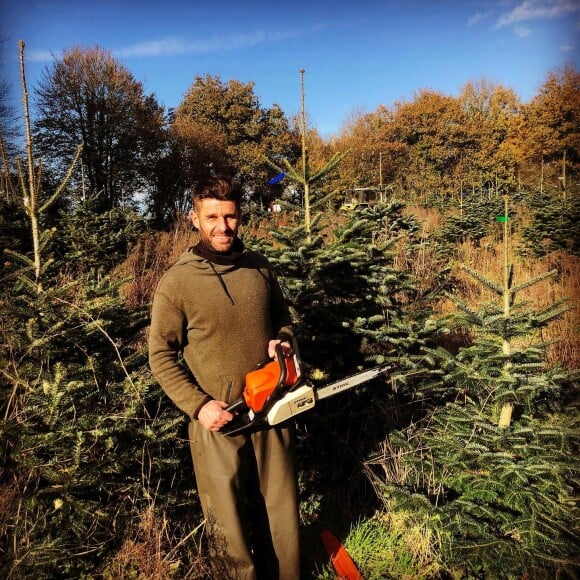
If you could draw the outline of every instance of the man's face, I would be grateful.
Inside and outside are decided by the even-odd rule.
[[[195,209],[190,212],[190,216],[194,225],[199,231],[201,239],[204,243],[215,251],[220,252],[226,252],[230,251],[238,231],[241,213],[235,202],[207,198],[196,201]]]

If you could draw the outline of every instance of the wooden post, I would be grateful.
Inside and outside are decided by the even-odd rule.
[[[565,202],[566,200],[566,152],[566,148],[564,148],[562,160],[562,178],[563,198]]]

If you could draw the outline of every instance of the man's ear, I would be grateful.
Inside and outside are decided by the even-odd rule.
[[[189,214],[189,216],[193,224],[196,229],[199,229],[199,218],[195,210],[191,210]]]

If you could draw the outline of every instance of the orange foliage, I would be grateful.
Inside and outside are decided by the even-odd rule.
[[[465,188],[508,186],[511,190],[532,187],[559,187],[562,175],[566,178],[567,191],[571,191],[580,163],[580,136],[578,118],[580,107],[580,76],[570,64],[563,69],[551,72],[531,103],[523,105],[513,89],[482,79],[471,81],[464,86],[457,97],[426,89],[418,91],[412,100],[395,102],[392,106],[381,105],[373,112],[354,111],[343,124],[339,135],[332,140],[333,149],[351,151],[339,168],[343,187],[379,185],[379,160],[381,156],[384,185],[396,182],[404,191],[458,193]]]

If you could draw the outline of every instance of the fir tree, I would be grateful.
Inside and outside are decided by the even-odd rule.
[[[0,288],[0,494],[4,502],[0,523],[0,575],[7,578],[77,578],[104,571],[108,559],[132,533],[137,533],[142,513],[149,513],[161,498],[168,513],[192,502],[193,492],[189,481],[182,485],[175,468],[186,446],[175,444],[175,426],[182,419],[167,409],[147,369],[143,332],[149,316],[144,308],[128,308],[123,301],[119,289],[123,281],[103,273],[114,268],[136,235],[132,215],[116,216],[117,229],[110,229],[112,221],[93,219],[81,206],[75,228],[51,231],[44,227],[45,210],[55,201],[61,188],[43,202],[35,163],[29,139],[28,183],[20,169],[20,192],[29,202],[21,204],[30,224],[29,239],[5,255],[3,284]],[[63,225],[76,223],[74,214],[60,217]]]
[[[162,403],[159,391],[148,371],[141,336],[147,317],[142,310],[128,310],[118,293],[121,282],[102,276],[100,281],[68,271],[65,278],[44,278],[42,293],[36,293],[34,279],[23,283],[24,274],[13,280],[13,288],[2,295],[2,349],[0,353],[2,420],[0,424],[2,467],[0,471],[0,485],[16,494],[3,522],[3,574],[10,578],[79,577],[85,572],[98,570],[139,523],[140,514],[180,480],[172,481],[180,453],[185,453],[185,446],[175,446],[175,428],[182,420]],[[164,504],[168,511],[180,500],[179,495]],[[184,500],[194,492],[185,485]]]
[[[506,196],[504,218],[504,280],[499,284],[474,271],[467,270],[472,277],[497,295],[498,301],[475,309],[451,295],[463,314],[462,319],[474,335],[473,344],[460,348],[456,355],[441,348],[426,348],[425,352],[433,367],[431,381],[425,381],[421,392],[431,399],[432,409],[423,421],[392,437],[390,443],[404,455],[403,465],[410,473],[402,482],[388,482],[382,489],[391,506],[412,505],[431,514],[433,524],[449,538],[448,550],[442,545],[449,568],[464,569],[466,575],[499,578],[523,577],[553,578],[565,573],[572,575],[578,555],[576,488],[578,469],[577,377],[558,368],[549,368],[545,361],[545,343],[538,337],[538,330],[562,314],[565,305],[554,304],[538,312],[516,297],[523,290],[556,273],[551,272],[520,284],[515,283],[512,266],[508,262],[508,217]]]
[[[286,225],[269,232],[274,240],[247,240],[253,245],[259,244],[275,266],[293,313],[298,344],[308,383],[322,385],[389,358],[414,369],[419,362],[413,360],[423,344],[429,344],[437,332],[437,324],[429,320],[431,296],[418,293],[411,273],[400,269],[395,262],[398,245],[417,246],[418,225],[413,218],[403,215],[404,203],[396,201],[350,213],[342,218],[320,214],[312,221],[310,242],[306,239],[304,223]],[[368,508],[369,497],[361,461],[398,420],[396,396],[390,386],[394,384],[390,377],[383,379],[319,403],[314,410],[298,418],[300,479],[303,519],[307,525],[319,520],[347,529],[351,522],[359,517],[359,510]],[[342,497],[341,510],[337,511],[336,496]]]
[[[307,135],[304,99],[304,69],[301,69],[301,143],[302,147],[301,164],[300,170],[294,168],[290,162],[286,159],[282,159],[284,169],[267,158],[266,161],[268,164],[280,173],[287,174],[290,179],[302,185],[304,189],[304,232],[307,243],[311,243],[312,229],[314,226],[311,214],[311,207],[314,201],[311,197],[311,185],[321,180],[337,166],[347,153],[335,153],[331,159],[321,168],[313,173],[309,160],[308,151],[306,143],[306,133]],[[317,200],[319,206],[325,200]]]
[[[522,246],[520,251],[523,255],[542,256],[551,250],[564,249],[576,255],[580,254],[580,196],[573,196],[567,200],[563,200],[550,193],[534,192],[527,200],[527,204],[532,213],[532,222],[523,229],[522,236]]]

